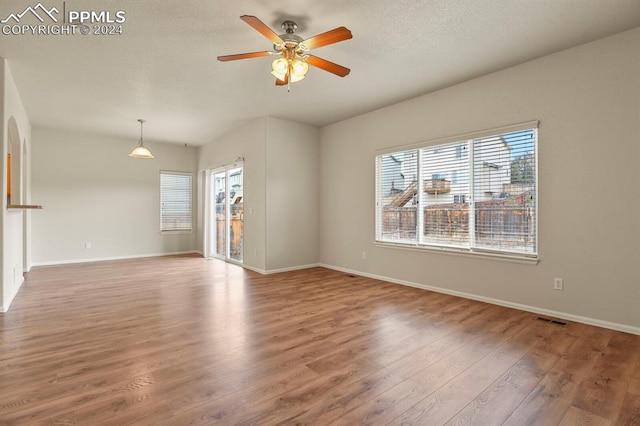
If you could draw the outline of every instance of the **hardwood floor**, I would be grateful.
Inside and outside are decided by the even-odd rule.
[[[231,265],[194,256],[168,257],[37,268],[30,272],[9,312],[0,316],[0,425],[63,424],[101,425],[274,424],[508,425],[640,425],[640,337],[576,323],[562,326],[537,319],[538,315],[319,268],[265,276]]]

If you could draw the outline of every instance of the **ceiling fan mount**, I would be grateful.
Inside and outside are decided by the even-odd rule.
[[[281,56],[272,62],[272,73],[276,78],[276,85],[287,85],[290,89],[290,83],[302,80],[305,76],[310,65],[342,77],[350,73],[350,69],[316,56],[308,54],[309,50],[332,44],[352,38],[352,32],[344,27],[339,27],[321,34],[305,39],[294,33],[298,27],[294,21],[286,20],[281,25],[285,33],[279,35],[255,16],[244,15],[239,18],[259,32],[273,43],[273,51],[262,51],[239,54],[217,56],[218,61],[228,61],[275,55]]]
[[[281,26],[285,33],[279,35],[279,38],[284,42],[281,44],[274,43],[274,50],[279,51],[283,49],[283,48],[297,50],[298,46],[305,40],[296,34],[294,34],[298,27],[296,23],[288,20],[283,22]]]
[[[296,23],[293,21],[287,20],[283,22],[281,26],[284,31],[288,34],[292,34],[296,31],[298,27]]]

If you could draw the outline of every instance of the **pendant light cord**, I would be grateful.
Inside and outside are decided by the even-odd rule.
[[[143,119],[138,119],[138,120],[140,123],[141,128],[140,131],[140,138],[139,145],[142,146],[143,146],[143,123],[146,121]]]

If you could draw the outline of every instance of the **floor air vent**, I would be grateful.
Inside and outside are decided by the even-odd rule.
[[[546,318],[542,317],[536,317],[537,320],[549,323],[561,326],[566,326],[567,324],[568,323],[559,320]]]

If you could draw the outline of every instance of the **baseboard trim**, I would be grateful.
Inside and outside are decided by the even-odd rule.
[[[245,269],[250,270],[254,272],[256,272],[262,275],[267,275],[267,272],[264,270],[260,268],[247,265],[243,265],[237,265]],[[219,259],[223,261],[225,260]]]
[[[38,262],[34,262],[31,266],[51,266],[84,263],[108,261],[133,259],[155,257],[171,256],[189,254],[199,254],[199,252],[195,250],[186,251],[162,253],[145,254],[139,255],[118,256],[95,258],[56,261]]]
[[[338,271],[351,274],[417,288],[483,302],[548,316],[609,329],[636,335],[640,335],[640,327],[636,327],[624,324],[615,323],[588,317],[585,317],[538,307],[511,302],[503,300],[486,297],[470,293],[462,292],[434,286],[427,285],[359,271],[326,264],[319,264],[319,266]]]
[[[0,307],[0,313],[4,313],[8,312],[9,309],[11,304],[20,290],[24,282],[24,278],[21,274],[22,279],[21,279],[19,284],[15,287],[15,291],[14,291],[9,295],[8,300],[3,300],[3,302],[1,306]]]
[[[302,265],[290,267],[266,270],[248,265],[239,265],[243,267],[243,268],[248,269],[263,275],[268,275],[286,272],[289,272],[306,269],[323,266],[320,264],[308,264],[306,265]]]

